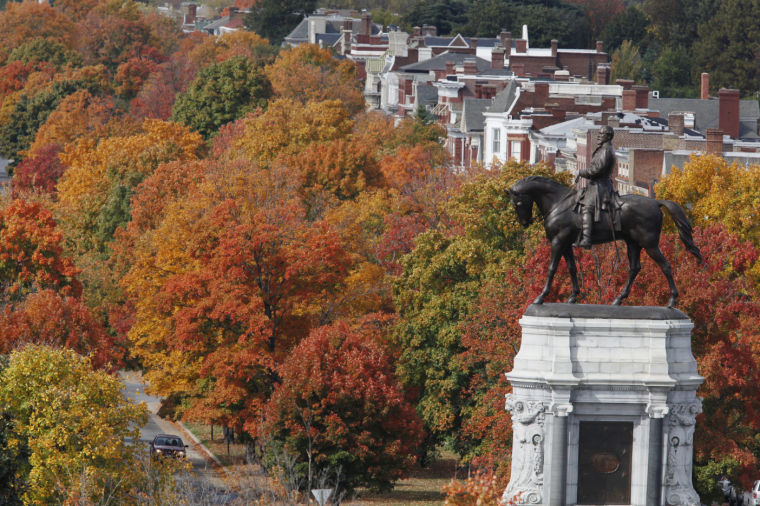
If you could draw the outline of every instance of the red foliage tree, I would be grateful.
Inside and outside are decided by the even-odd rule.
[[[739,478],[748,484],[760,467],[753,436],[760,428],[760,394],[756,387],[760,379],[756,358],[760,352],[760,296],[748,273],[758,256],[758,249],[729,232],[720,224],[705,229],[695,228],[694,237],[705,258],[704,265],[697,265],[695,259],[684,250],[675,234],[663,234],[661,248],[674,267],[676,282],[681,293],[678,307],[693,320],[692,347],[700,372],[707,380],[697,393],[704,399],[704,413],[699,417],[695,439],[695,457],[698,466],[730,459],[740,466]],[[507,271],[505,279],[483,286],[477,312],[465,322],[462,343],[468,350],[459,357],[462,365],[473,372],[469,393],[475,400],[464,424],[463,436],[475,442],[479,454],[494,457],[502,454],[511,444],[510,420],[503,408],[503,396],[509,389],[502,374],[510,370],[521,339],[518,319],[543,286],[549,255],[549,246],[542,238],[539,244],[526,252],[525,263]],[[622,288],[627,274],[627,262],[616,257],[625,253],[609,245],[579,254],[579,269],[584,273],[586,302],[609,303]],[[665,305],[670,295],[664,277],[654,262],[644,256],[640,273],[628,301],[632,305]],[[547,301],[564,300],[570,293],[570,281],[563,261],[555,279],[555,286]]]
[[[13,200],[0,212],[0,289],[5,302],[20,300],[28,293],[44,289],[53,289],[65,296],[79,297],[82,287],[76,276],[78,272],[71,260],[63,256],[62,235],[56,228],[56,224],[51,213],[42,207],[39,203]]]
[[[348,490],[360,485],[378,489],[388,489],[415,461],[415,451],[423,437],[422,424],[413,407],[406,402],[393,372],[394,368],[391,360],[371,337],[349,327],[346,322],[340,321],[334,324],[316,329],[294,349],[280,370],[282,379],[266,408],[266,415],[262,432],[285,444],[286,449],[294,453],[301,464],[299,469],[307,475],[308,461],[312,462],[312,472],[341,467]]]
[[[50,143],[39,149],[33,156],[23,159],[14,172],[12,183],[12,188],[14,197],[25,191],[39,190],[55,195],[57,181],[64,172],[66,168],[58,156],[61,150],[61,145]]]
[[[0,314],[0,354],[6,354],[18,345],[31,342],[56,347],[64,346],[84,355],[90,355],[94,367],[103,367],[113,362],[110,341],[103,327],[79,299],[58,294],[51,290],[44,290],[29,295],[22,303],[15,306],[7,306]]]

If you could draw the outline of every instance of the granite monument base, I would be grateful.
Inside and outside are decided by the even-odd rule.
[[[503,503],[561,506],[587,505],[680,506],[701,504],[691,482],[695,417],[701,410],[701,402],[695,391],[704,380],[697,372],[697,365],[691,350],[691,322],[684,313],[671,308],[557,304],[531,305],[521,319],[522,341],[511,372],[506,375],[514,390],[507,397],[506,408],[512,413],[513,433],[511,478],[503,496]]]

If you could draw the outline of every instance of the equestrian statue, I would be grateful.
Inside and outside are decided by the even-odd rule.
[[[545,286],[533,303],[542,304],[549,291],[561,257],[566,260],[572,283],[572,293],[566,302],[574,303],[580,293],[573,246],[587,248],[592,245],[622,240],[626,242],[629,265],[629,274],[623,290],[613,301],[613,305],[620,305],[629,294],[633,282],[641,268],[640,257],[642,248],[657,263],[667,280],[670,290],[669,308],[677,305],[678,293],[670,265],[659,248],[663,217],[661,207],[666,209],[674,220],[680,238],[687,250],[701,262],[703,258],[692,237],[692,227],[682,208],[673,201],[656,199],[635,195],[620,196],[613,189],[611,178],[615,163],[615,154],[611,143],[614,133],[612,128],[605,125],[600,130],[598,143],[588,167],[579,171],[579,178],[587,179],[589,184],[577,191],[548,178],[532,176],[521,179],[510,190],[510,198],[522,226],[527,228],[533,221],[533,204],[537,206],[543,218],[546,236],[551,245],[551,257]]]

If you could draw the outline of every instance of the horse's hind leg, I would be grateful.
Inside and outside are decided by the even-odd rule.
[[[563,254],[570,276],[572,284],[572,292],[566,302],[569,303],[575,303],[580,291],[577,274],[577,268],[572,247],[567,247]]]
[[[650,248],[646,248],[648,255],[658,264],[666,278],[669,286],[671,295],[667,307],[673,307],[676,305],[679,294],[672,274],[671,266],[657,245]]]
[[[629,272],[627,281],[622,292],[616,297],[612,303],[614,305],[620,305],[623,300],[627,298],[629,294],[634,281],[641,268],[640,258],[641,248],[638,244],[632,241],[626,241],[627,247],[627,253],[629,264]]]

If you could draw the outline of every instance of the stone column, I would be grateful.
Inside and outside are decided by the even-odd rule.
[[[549,487],[549,495],[548,502],[549,506],[566,506],[566,495],[568,448],[568,418],[573,409],[572,403],[555,403],[552,407],[553,418],[552,447],[553,453],[551,465],[551,470],[552,482]]]
[[[546,406],[542,401],[524,400],[512,394],[507,394],[506,399],[506,409],[512,413],[513,429],[512,465],[510,481],[502,497],[504,503],[519,496],[522,504],[544,504],[543,498],[545,434],[544,427]]]
[[[666,467],[664,484],[665,496],[665,505],[670,506],[696,506],[700,505],[700,499],[693,487],[691,479],[693,452],[693,439],[696,417],[702,410],[701,399],[695,397],[689,402],[679,402],[670,404],[670,409],[668,418]]]
[[[646,496],[647,504],[659,506],[661,503],[662,479],[663,459],[663,419],[669,410],[668,406],[663,403],[650,404],[647,408],[646,411],[649,416],[649,443],[648,466]]]

